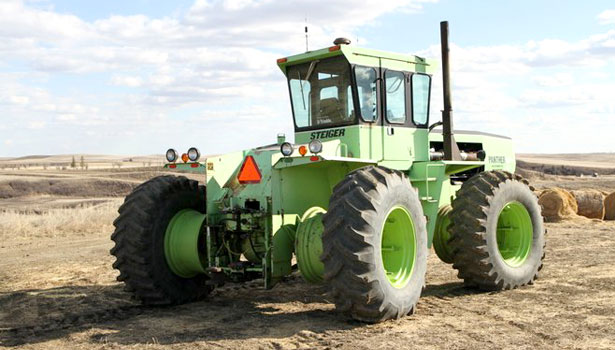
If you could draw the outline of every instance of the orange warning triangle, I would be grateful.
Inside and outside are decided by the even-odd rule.
[[[253,157],[249,155],[245,159],[242,165],[238,175],[238,181],[242,184],[247,184],[258,183],[261,181],[262,177],[261,173]]]

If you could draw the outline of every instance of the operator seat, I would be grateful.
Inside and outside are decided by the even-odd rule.
[[[345,121],[344,111],[341,104],[337,98],[334,97],[330,98],[325,98],[320,101],[320,118],[321,122],[327,122],[333,124],[341,123]]]

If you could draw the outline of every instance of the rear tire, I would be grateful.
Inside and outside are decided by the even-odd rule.
[[[545,240],[544,235],[543,219],[537,198],[530,188],[527,181],[518,176],[504,171],[490,171],[477,174],[463,184],[452,204],[451,221],[451,238],[449,242],[453,252],[453,268],[457,269],[459,278],[463,279],[465,284],[485,290],[495,290],[510,289],[533,283],[543,265]]]
[[[180,304],[200,299],[206,296],[212,288],[206,284],[207,276],[199,275],[192,278],[182,278],[173,273],[167,263],[164,250],[164,236],[170,220],[179,210],[190,209],[205,213],[205,186],[199,186],[197,181],[190,180],[185,177],[161,176],[152,179],[138,186],[125,200],[123,205],[119,208],[119,217],[114,221],[115,231],[111,237],[115,244],[110,253],[116,257],[113,267],[121,272],[116,280],[125,282],[126,288],[145,304],[152,305]]]
[[[336,186],[330,199],[329,209],[323,218],[324,230],[322,237],[323,245],[324,281],[330,285],[337,309],[350,315],[357,320],[373,323],[402,317],[413,312],[424,285],[427,255],[427,242],[426,223],[418,196],[403,173],[382,167],[369,166],[351,172]]]

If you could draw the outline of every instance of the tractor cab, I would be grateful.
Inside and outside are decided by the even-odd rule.
[[[339,38],[332,47],[279,59],[278,64],[287,77],[295,130],[295,142],[304,143],[317,138],[322,141],[339,140],[343,145],[340,152],[347,150],[347,154],[338,155],[357,158],[394,160],[427,160],[428,154],[418,154],[413,151],[416,132],[424,146],[416,149],[426,149],[431,77],[435,65],[418,56],[395,54],[349,46],[350,40]]]

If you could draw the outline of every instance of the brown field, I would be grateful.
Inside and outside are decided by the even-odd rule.
[[[138,306],[115,280],[117,272],[110,267],[114,259],[109,255],[112,222],[124,195],[140,182],[163,172],[154,168],[100,166],[83,170],[60,170],[39,168],[0,169],[0,347],[20,349],[393,349],[401,348],[452,349],[550,348],[555,349],[613,349],[615,345],[615,223],[582,218],[548,225],[545,265],[539,280],[533,285],[510,291],[487,293],[465,288],[452,268],[430,254],[426,286],[414,316],[374,325],[361,324],[336,313],[327,296],[325,287],[306,284],[298,274],[267,292],[258,281],[243,285],[228,284],[217,290],[205,301],[174,307],[154,308]],[[615,191],[615,176],[583,177],[551,175],[524,169],[537,189],[556,186],[572,189],[593,188],[609,192]],[[522,156],[525,161],[546,164],[547,156]],[[555,157],[565,167],[584,166]]]

